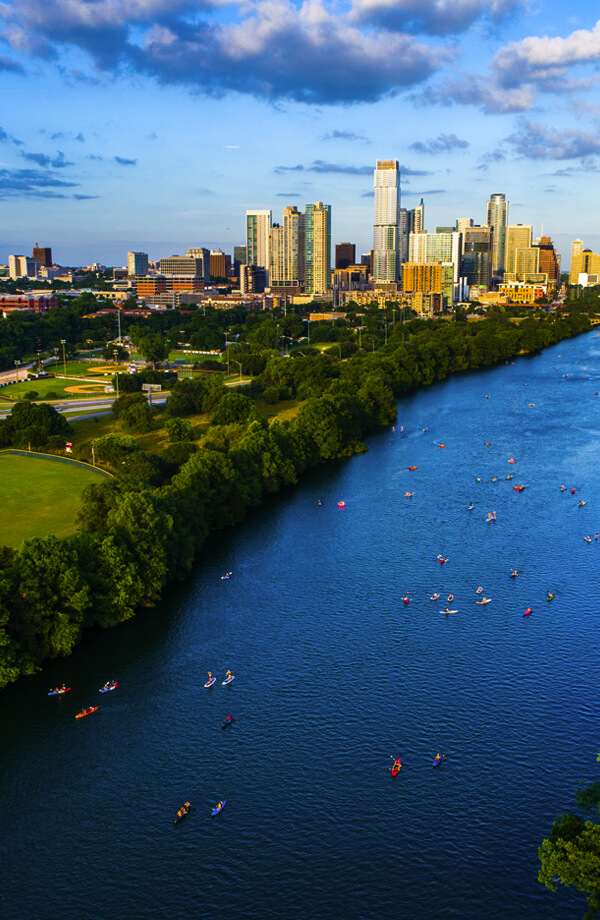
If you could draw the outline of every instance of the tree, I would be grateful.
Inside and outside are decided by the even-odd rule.
[[[150,430],[152,423],[152,411],[145,396],[141,393],[127,393],[115,400],[112,406],[112,410],[115,417],[119,419],[127,430],[142,432]]]
[[[35,404],[28,402],[20,402],[14,406],[2,427],[2,433],[0,440],[18,447],[26,447],[30,445],[35,448],[44,448],[52,435],[69,435],[72,431],[71,427],[62,414],[49,404]]]
[[[589,909],[585,916],[585,920],[591,920],[600,913],[600,825],[589,820],[585,821],[577,815],[568,813],[555,819],[549,839],[543,840],[539,853],[541,865],[538,880],[552,891],[557,891],[557,882],[573,887],[586,895]],[[600,814],[600,783],[594,783],[579,790],[575,797],[582,806],[596,805]]]
[[[137,347],[140,352],[146,360],[150,362],[154,367],[156,363],[164,361],[168,358],[169,352],[169,347],[161,334],[155,333],[140,338]]]
[[[172,443],[183,441],[193,441],[193,430],[191,422],[187,419],[179,418],[174,417],[168,420],[165,425],[168,435],[169,442]]]

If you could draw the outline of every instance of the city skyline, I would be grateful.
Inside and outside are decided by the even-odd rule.
[[[332,206],[332,241],[353,240],[359,252],[372,248],[373,168],[377,158],[396,158],[400,164],[402,205],[410,210],[424,197],[430,229],[466,216],[483,225],[490,194],[502,192],[510,203],[510,222],[533,224],[534,236],[551,235],[568,267],[572,240],[581,237],[592,250],[600,249],[595,196],[590,194],[590,175],[600,170],[600,96],[594,68],[600,56],[600,26],[589,1],[567,11],[554,0],[541,0],[533,9],[522,0],[458,0],[449,8],[434,0],[354,0],[341,8],[315,0],[296,5],[279,0],[256,0],[249,4],[153,2],[134,5],[31,0],[0,6],[0,82],[4,103],[0,123],[0,263],[11,253],[30,253],[35,242],[52,247],[55,260],[63,264],[124,264],[128,250],[148,252],[151,260],[195,246],[231,251],[245,240],[244,213],[326,200]]]

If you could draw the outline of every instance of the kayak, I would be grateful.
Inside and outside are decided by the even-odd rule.
[[[216,679],[217,678],[213,677],[209,679],[204,685],[205,688],[210,688],[216,681]]]
[[[92,706],[87,709],[83,710],[74,717],[77,719],[82,718],[98,710],[99,706]]]
[[[48,692],[48,696],[63,695],[71,690],[71,687],[67,687],[63,689],[61,688],[57,688]]]
[[[339,501],[338,504],[338,506],[340,509],[344,508],[346,503],[343,501]]]
[[[233,680],[234,679],[234,675],[231,675],[227,677],[226,678],[222,683],[223,686],[230,684]]]
[[[401,758],[399,757],[395,762],[393,765],[392,770],[391,769],[392,776],[396,776],[398,773],[400,769],[402,764],[401,762]]]
[[[453,610],[447,609],[443,610],[440,610],[440,613],[446,614],[454,614],[458,613],[458,609]]]
[[[490,598],[485,598],[485,597],[481,600],[476,602],[476,604],[481,605],[485,605],[491,602],[492,599]]]
[[[515,485],[514,484],[513,489],[518,492],[522,492],[524,489],[524,485]]]
[[[523,613],[523,617],[526,617],[532,614],[532,609],[531,608],[527,608],[525,612]]]
[[[227,716],[223,724],[222,725],[222,729],[224,729],[228,727],[232,724],[233,720],[232,716]]]
[[[212,810],[211,815],[213,816],[217,815],[225,806],[226,804],[226,800],[223,800]]]
[[[99,692],[104,693],[112,691],[119,687],[120,683],[116,681],[112,681],[107,683],[103,688],[100,688]]]
[[[436,755],[432,764],[433,767],[437,767],[442,761],[445,755]]]
[[[418,467],[416,466],[409,466],[408,469],[408,471],[413,471],[418,469]]]
[[[191,803],[185,803],[177,813],[174,823],[176,824],[180,822],[186,816],[187,816],[192,809]]]

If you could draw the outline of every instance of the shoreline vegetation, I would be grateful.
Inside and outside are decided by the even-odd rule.
[[[118,476],[87,487],[82,494],[76,535],[60,540],[53,536],[26,540],[20,550],[0,546],[0,687],[37,672],[44,660],[69,655],[87,627],[113,627],[159,601],[167,583],[188,576],[211,532],[241,522],[247,511],[284,486],[297,484],[306,470],[321,463],[366,451],[364,436],[395,421],[398,401],[411,392],[458,374],[507,362],[523,354],[530,354],[592,329],[590,318],[578,308],[569,312],[528,314],[517,323],[499,314],[470,323],[415,320],[395,325],[385,345],[371,351],[348,349],[346,341],[336,345],[336,355],[305,349],[288,358],[271,351],[250,387],[226,388],[221,375],[187,378],[174,383],[166,407],[169,444],[160,454],[144,449],[133,435],[113,431],[92,441],[96,461]],[[16,406],[6,421],[0,421],[0,447],[30,444],[59,450],[70,428],[51,406],[29,404]],[[127,431],[150,431],[153,412],[140,392],[126,392],[114,403],[114,416]],[[256,405],[258,400],[267,405],[295,399],[299,406],[291,418],[268,420]],[[209,421],[200,447],[194,440],[190,417],[201,414]]]

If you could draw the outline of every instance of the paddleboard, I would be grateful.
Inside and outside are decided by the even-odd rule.
[[[211,679],[204,684],[204,688],[209,688],[216,682],[216,678],[214,677],[211,678]]]
[[[224,686],[232,682],[234,678],[234,675],[231,675],[231,676],[225,679],[222,683],[223,687]]]

